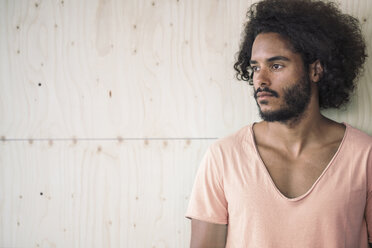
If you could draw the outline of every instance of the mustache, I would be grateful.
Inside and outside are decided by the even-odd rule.
[[[257,94],[260,92],[267,92],[273,95],[273,96],[278,98],[279,96],[279,94],[277,92],[266,87],[264,88],[259,88],[256,90],[254,90],[254,98],[257,99]]]

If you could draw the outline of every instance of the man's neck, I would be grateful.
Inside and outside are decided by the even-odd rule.
[[[301,154],[306,148],[315,144],[318,144],[326,140],[327,136],[328,130],[332,129],[332,126],[336,127],[339,124],[325,117],[318,112],[310,115],[304,116],[296,120],[283,123],[279,122],[262,122],[262,127],[265,133],[265,136],[277,145],[279,149],[282,149],[294,157],[300,156]]]

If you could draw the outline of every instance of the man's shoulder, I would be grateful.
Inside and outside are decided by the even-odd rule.
[[[346,142],[354,145],[363,146],[367,146],[372,148],[372,136],[361,130],[357,128],[352,126],[349,124],[345,123],[346,127],[347,125]]]
[[[250,124],[244,126],[237,130],[225,136],[218,139],[211,145],[211,149],[220,149],[224,150],[229,149],[240,148],[244,142],[248,142],[251,138],[252,130],[252,125],[254,124]]]

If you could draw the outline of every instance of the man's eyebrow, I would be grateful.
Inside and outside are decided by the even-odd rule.
[[[266,60],[267,62],[278,61],[278,60],[285,61],[290,61],[290,59],[286,57],[282,56],[273,56],[275,57],[271,57]],[[259,63],[255,60],[250,60],[250,64],[257,64]]]
[[[272,57],[266,60],[269,62],[276,61],[276,60],[289,61],[290,59],[286,57],[282,56],[276,56]]]

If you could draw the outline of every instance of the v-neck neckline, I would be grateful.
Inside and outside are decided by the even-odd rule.
[[[337,158],[340,151],[344,145],[347,135],[349,131],[349,125],[343,122],[342,123],[345,127],[345,129],[343,137],[340,144],[339,145],[337,150],[330,160],[327,165],[323,170],[319,177],[315,180],[311,187],[303,194],[293,198],[290,198],[286,196],[282,193],[274,182],[274,181],[269,172],[258,150],[253,129],[253,127],[256,123],[250,124],[251,141],[253,145],[256,155],[257,156],[259,160],[260,166],[263,170],[271,183],[276,192],[283,198],[288,201],[293,201],[291,202],[299,201],[308,196],[318,183],[323,177],[329,169],[329,168],[333,163],[336,158]]]

